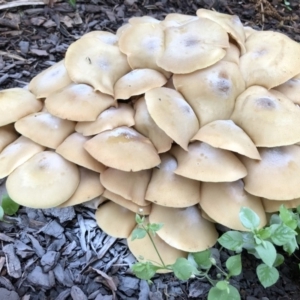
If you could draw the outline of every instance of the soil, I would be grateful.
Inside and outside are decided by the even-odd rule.
[[[117,240],[106,235],[97,227],[92,208],[76,207],[75,208],[38,210],[21,208],[16,216],[8,218],[9,223],[0,222],[0,299],[46,300],[54,299],[58,300],[69,299],[81,300],[90,299],[102,300],[121,299],[157,300],[162,299],[206,299],[210,286],[208,282],[192,279],[186,282],[178,281],[172,274],[155,276],[151,287],[144,281],[134,277],[130,270],[129,265],[136,260],[130,253],[124,240]],[[79,1],[74,8],[66,1],[49,0],[46,4],[42,1],[12,1],[0,0],[0,90],[12,87],[22,87],[28,84],[31,78],[47,67],[62,59],[69,45],[83,34],[93,30],[105,30],[113,32],[132,16],[150,15],[162,20],[169,13],[175,12],[193,15],[198,8],[206,8],[230,14],[237,14],[245,25],[266,30],[276,30],[284,33],[300,43],[300,5],[298,0],[281,1],[253,0],[246,1],[236,0],[164,0],[158,1],[146,0],[142,1],[130,0],[101,0]],[[300,299],[299,252],[290,257],[285,255],[285,262],[279,269],[281,278],[274,286],[265,289],[259,284],[255,272],[258,261],[252,256],[243,253],[243,271],[241,275],[232,279],[231,283],[239,289],[242,299],[251,300]],[[224,264],[230,253],[215,250],[220,266]]]

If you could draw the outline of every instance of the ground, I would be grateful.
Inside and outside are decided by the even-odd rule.
[[[156,276],[150,288],[146,282],[136,279],[127,267],[134,261],[124,241],[108,237],[100,231],[93,218],[93,210],[80,207],[63,210],[59,212],[55,210],[37,210],[22,208],[17,216],[9,219],[10,223],[0,223],[0,299],[32,299],[36,300],[51,299],[74,299],[78,300],[91,299],[154,299],[206,299],[210,284],[193,279],[187,282],[180,282],[171,275]],[[78,1],[74,8],[66,1],[50,1],[46,4],[38,0],[0,1],[0,90],[11,87],[24,87],[37,73],[63,58],[68,45],[85,33],[94,30],[105,30],[113,32],[132,16],[150,15],[162,20],[166,14],[175,12],[193,15],[198,8],[207,8],[231,14],[237,14],[245,25],[257,28],[281,31],[300,43],[300,6],[298,0],[283,1],[251,0],[247,1],[231,0],[198,0],[192,1],[168,0],[156,1],[146,0],[142,1],[128,0],[122,1],[104,0]],[[299,268],[300,256],[299,252],[287,258],[285,264],[280,267],[281,278],[274,287],[264,289],[257,281],[255,270],[258,261],[251,256],[243,254],[243,274],[232,279],[232,284],[238,288],[243,299],[251,300],[300,299]],[[229,254],[224,251],[216,252],[216,259],[223,265]]]

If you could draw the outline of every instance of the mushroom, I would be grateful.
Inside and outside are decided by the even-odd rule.
[[[111,45],[117,46],[118,42],[118,37],[114,34],[110,32],[97,30],[96,31],[92,31],[85,34],[81,37],[81,39],[86,38],[96,38],[100,40],[102,42],[106,44]]]
[[[281,205],[283,205],[288,209],[297,208],[300,204],[300,198],[289,200],[282,201],[266,199],[267,198],[262,198],[262,203],[264,207],[265,211],[265,212],[270,213],[279,211]]]
[[[14,129],[14,128],[13,124],[10,124],[0,127],[0,152],[8,145],[18,138],[18,135]]]

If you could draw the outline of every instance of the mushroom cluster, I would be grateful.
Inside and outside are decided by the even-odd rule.
[[[238,17],[199,8],[196,16],[168,14],[162,22],[149,16],[132,18],[114,34],[102,31],[90,32],[69,46],[64,59],[33,78],[27,88],[14,88],[0,91],[0,178],[7,178],[6,185],[9,196],[19,204],[35,208],[65,207],[91,201],[97,207],[96,218],[100,227],[111,236],[128,239],[129,248],[136,257],[142,255],[145,259],[158,260],[148,239],[131,241],[130,236],[136,225],[135,214],[145,215],[151,223],[164,223],[163,227],[155,237],[155,242],[166,264],[172,263],[179,257],[186,257],[187,253],[201,251],[214,245],[218,236],[214,222],[236,230],[245,230],[239,220],[238,214],[241,207],[249,207],[259,215],[263,227],[266,223],[266,212],[276,211],[283,202],[288,208],[300,205],[300,45],[281,33],[257,31],[243,26]]]

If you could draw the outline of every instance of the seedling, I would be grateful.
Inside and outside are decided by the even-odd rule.
[[[19,207],[19,205],[12,200],[8,195],[3,195],[2,197],[0,209],[0,220],[3,221],[4,221],[4,216],[7,215],[13,215],[18,211]]]

